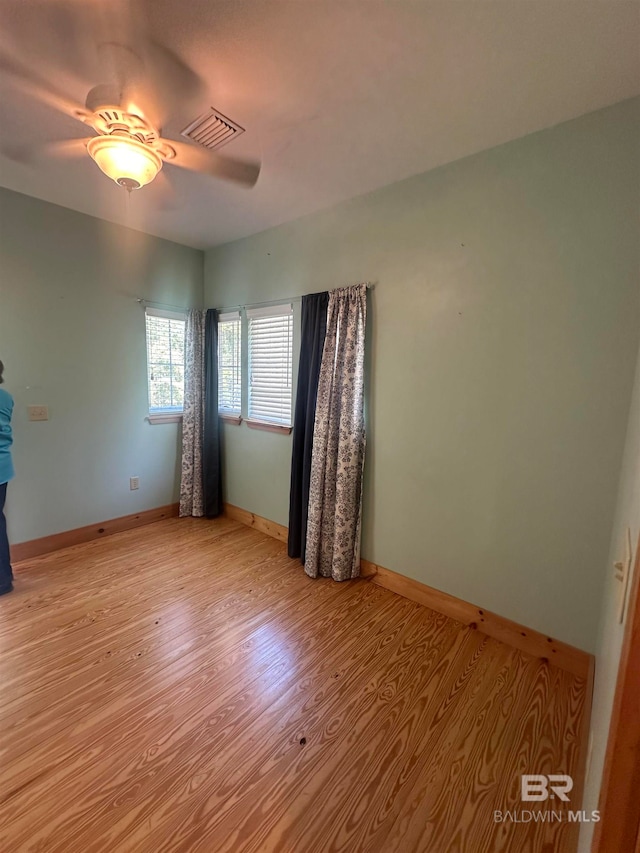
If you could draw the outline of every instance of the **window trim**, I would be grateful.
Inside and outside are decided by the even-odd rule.
[[[244,421],[249,428],[290,435],[293,429],[293,425],[288,426],[272,422],[255,419],[247,419]]]
[[[174,310],[169,310],[154,308],[149,306],[145,306],[145,314],[151,316],[160,317],[158,318],[178,320],[186,322],[187,316],[187,310],[182,311]]]
[[[145,419],[151,424],[174,423],[182,422],[183,418],[183,412],[162,412],[156,409],[154,412],[150,412]]]

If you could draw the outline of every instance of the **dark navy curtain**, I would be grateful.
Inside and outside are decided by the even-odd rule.
[[[303,296],[301,310],[301,343],[293,434],[288,543],[288,553],[290,557],[299,558],[304,565],[314,424],[319,376],[326,331],[328,298],[328,292]]]
[[[222,511],[222,484],[219,419],[218,408],[218,318],[216,309],[210,309],[206,311],[205,324],[205,373],[203,455],[202,459],[203,501],[204,516],[211,518],[220,515]]]

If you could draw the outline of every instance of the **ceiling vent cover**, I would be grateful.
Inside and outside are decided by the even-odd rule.
[[[200,116],[181,131],[181,135],[201,145],[210,150],[218,149],[243,133],[244,129],[216,110],[212,108]]]

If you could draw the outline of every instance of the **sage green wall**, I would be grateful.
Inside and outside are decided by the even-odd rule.
[[[221,307],[281,298],[367,280],[377,283],[371,299],[367,451],[363,528],[363,557],[593,652],[601,594],[638,344],[638,144],[640,101],[634,99],[443,167],[279,227],[205,253],[205,305]],[[287,522],[291,441],[287,437],[250,430],[244,426],[224,426],[226,500],[283,524]]]
[[[178,497],[178,424],[153,425],[146,422],[147,401],[144,311],[133,296],[189,307],[202,304],[203,253],[6,190],[0,190],[0,357],[5,363],[5,386],[15,397],[14,432],[14,458],[17,475],[8,490],[7,510],[10,540],[19,542],[173,502]],[[49,404],[50,421],[33,423],[27,421],[27,404]],[[140,475],[140,490],[129,491],[129,476]]]
[[[613,564],[618,561],[625,561],[627,530],[631,533],[632,567],[636,557],[636,549],[640,532],[640,357],[639,353],[619,486],[614,524],[608,559],[601,567],[601,595],[602,605],[596,654],[595,684],[591,720],[590,744],[591,748],[582,809],[590,812],[598,807],[608,736],[626,621],[619,622],[619,610],[622,585],[614,577]],[[579,853],[589,853],[595,824],[585,823],[581,825]],[[628,608],[633,580],[631,575],[628,584],[626,611]]]

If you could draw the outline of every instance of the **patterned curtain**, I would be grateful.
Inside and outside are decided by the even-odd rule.
[[[185,382],[182,433],[182,462],[179,515],[202,517],[204,512],[202,467],[203,447],[205,364],[204,360],[206,311],[195,309],[188,312],[186,324],[185,357]]]
[[[366,316],[366,284],[331,291],[329,295],[326,334],[321,365],[315,417],[305,560],[305,572],[312,577],[323,575],[339,581],[357,577],[360,572],[360,549],[362,482],[365,453],[364,403],[364,351]]]

